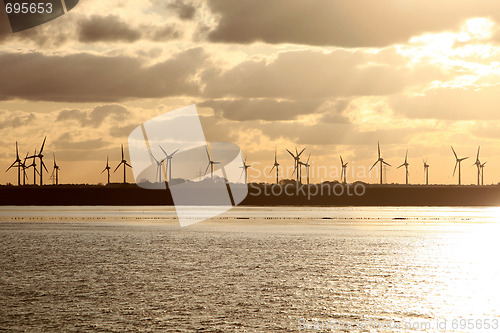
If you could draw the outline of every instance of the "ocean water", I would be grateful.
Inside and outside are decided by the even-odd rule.
[[[423,207],[401,208],[293,208],[289,207],[271,208],[243,207],[235,209],[217,218],[185,228],[180,228],[170,207],[2,207],[0,211],[0,331],[15,332],[312,332],[324,331],[345,332],[441,332],[500,331],[500,208],[433,208]]]

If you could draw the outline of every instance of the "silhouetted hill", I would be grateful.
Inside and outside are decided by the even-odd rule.
[[[500,206],[500,185],[479,186],[433,185],[428,186],[418,185],[377,185],[358,183],[343,185],[336,182],[310,185],[308,192],[306,184],[299,187],[292,183],[278,185],[272,184],[249,184],[249,195],[240,205],[268,206],[418,206]],[[0,205],[45,205],[49,206],[80,205],[84,206],[91,205],[172,205],[173,203],[169,190],[150,190],[141,188],[134,184],[111,184],[106,186],[98,185],[56,185],[38,186],[0,186]],[[200,191],[208,197],[212,196],[209,187],[204,186]]]

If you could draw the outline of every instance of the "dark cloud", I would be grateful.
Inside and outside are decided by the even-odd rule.
[[[364,0],[317,0],[313,2],[306,0],[209,0],[208,3],[211,10],[219,20],[218,25],[207,35],[212,42],[249,43],[260,41],[271,43],[293,43],[313,45],[332,45],[346,47],[381,47],[398,43],[405,43],[413,36],[428,32],[435,32],[457,28],[461,22],[467,18],[482,16],[488,17],[493,13],[497,13],[500,6],[499,2],[484,0],[465,1],[443,0],[438,2],[429,0],[386,0],[382,1]]]
[[[212,108],[216,114],[230,120],[246,121],[249,120],[267,120],[271,121],[278,120],[290,120],[295,119],[298,115],[315,113],[321,102],[316,100],[294,101],[279,101],[271,99],[240,99],[238,100],[210,100],[198,104],[198,106]]]
[[[417,83],[441,79],[445,76],[436,68],[422,68],[409,69],[404,58],[396,54],[396,50],[388,49],[376,54],[371,54],[360,51],[352,52],[345,50],[340,50],[330,53],[325,53],[317,51],[297,51],[280,53],[275,60],[250,60],[237,65],[226,71],[211,70],[204,73],[203,79],[206,84],[205,95],[210,98],[233,97],[256,98],[313,99],[369,95],[385,95],[399,92],[409,85]]]
[[[128,137],[131,133],[138,125],[137,124],[133,124],[131,125],[119,126],[115,126],[111,128],[110,133],[111,136],[119,138]]]
[[[110,117],[112,117],[116,120],[122,119],[131,114],[124,106],[113,104],[115,105],[104,105],[95,107],[92,111],[85,111],[76,109],[68,110],[63,110],[58,114],[57,121],[74,120],[79,122],[81,126],[99,127],[104,121]]]
[[[194,17],[196,13],[197,8],[192,4],[191,3],[187,3],[181,0],[177,0],[173,2],[172,2],[167,5],[167,9],[168,8],[175,11],[180,19],[185,20],[192,20]]]
[[[80,22],[78,30],[78,37],[79,41],[84,43],[95,42],[119,42],[117,41],[126,42],[133,42],[139,40],[142,35],[141,31],[133,28],[128,24],[120,19],[119,17],[112,15],[106,16],[93,16],[86,18]]]
[[[0,69],[0,100],[5,100],[17,98],[36,101],[95,102],[114,102],[132,98],[155,98],[180,95],[195,95],[199,93],[199,87],[193,78],[206,61],[207,57],[202,49],[197,48],[176,54],[172,58],[149,67],[143,66],[140,59],[126,56],[110,57],[100,56],[83,53],[64,56],[52,56],[35,53],[31,54],[22,54],[0,53],[0,63],[4,64]]]

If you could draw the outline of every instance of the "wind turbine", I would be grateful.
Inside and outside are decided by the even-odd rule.
[[[156,159],[152,153],[150,153],[151,157],[153,158],[157,165],[156,175],[155,176],[156,181],[161,183],[162,180],[161,176],[163,169],[162,171],[162,167],[164,162],[167,158],[165,158],[159,161]]]
[[[123,166],[123,173],[124,179],[123,183],[126,184],[126,168],[127,166],[131,168],[133,167],[125,160],[124,154],[123,143],[121,146],[121,153],[122,159],[121,161],[115,169],[114,171],[115,173],[122,164]]]
[[[35,155],[27,157],[27,159],[31,159],[33,160],[32,164],[27,167],[27,168],[32,167],[34,168],[33,175],[34,179],[33,181],[33,185],[37,185],[36,182],[36,176],[37,172],[40,176],[41,175],[37,168],[35,167],[37,166],[36,161],[37,156],[36,149],[35,147],[34,154]]]
[[[160,145],[160,149],[162,150],[165,155],[167,160],[168,176],[168,181],[170,182],[172,178],[172,162],[173,156],[180,150],[178,149],[171,154],[170,155],[166,153],[166,152]],[[165,160],[164,158],[163,162]]]
[[[39,158],[40,162],[40,173],[39,171],[40,179],[40,186],[44,185],[43,184],[43,169],[45,169],[48,174],[48,171],[43,161],[43,156],[44,158],[43,151],[46,140],[46,136],[43,141],[42,145],[38,154],[36,154],[36,149],[35,151],[35,155],[34,155],[29,158],[33,158],[34,167],[35,166],[36,166],[35,162],[35,158]]]
[[[53,157],[54,161],[53,170],[51,177],[52,179],[54,175],[55,172],[55,184],[58,185],[58,176],[60,168],[56,163],[55,155],[53,152]]]
[[[477,167],[477,184],[479,187],[480,183],[481,167],[481,163],[479,159],[480,150],[480,146],[478,146],[478,149],[475,163],[472,165]]]
[[[23,185],[24,187],[26,185],[26,181],[28,178],[26,171],[26,170],[30,167],[26,165],[26,161],[28,158],[29,152],[27,152],[25,157],[24,160],[21,165],[23,172]]]
[[[342,168],[341,179],[344,185],[345,184],[347,183],[346,178],[348,162],[344,163],[342,156],[340,154],[341,166]]]
[[[459,159],[453,147],[451,147],[452,150],[456,159],[456,163],[454,168],[453,175],[454,177],[456,170],[458,164],[458,185],[461,185],[461,162],[467,159],[468,159],[468,157],[460,158]]]
[[[430,165],[428,165],[426,160],[423,161],[424,167],[424,173],[426,184],[427,185],[428,185],[429,173],[429,169]]]
[[[390,167],[392,166],[389,163],[385,162],[383,158],[381,156],[380,145],[378,141],[378,159],[369,170],[370,171],[375,167],[377,163],[380,163],[380,184],[383,184],[383,166],[384,164]]]
[[[19,156],[18,148],[18,144],[16,140],[16,159],[10,166],[6,171],[7,172],[12,168],[14,167],[18,169],[18,186],[20,186],[20,176],[22,164],[21,160]]]
[[[407,160],[408,154],[408,149],[406,152],[404,163],[402,165],[398,166],[398,169],[404,166],[406,170],[406,185],[408,185],[409,181],[408,182],[409,174],[408,168],[409,164]]]
[[[296,154],[294,154],[287,149],[286,149],[289,154],[294,158],[294,171],[292,174],[292,175],[297,171],[296,181],[299,183],[300,176],[299,174],[299,170],[297,170],[300,166],[300,156],[304,151],[307,148],[305,148],[299,153],[297,149],[298,148],[295,148],[296,152]]]
[[[247,158],[246,156],[244,161],[243,166],[239,167],[243,169],[241,174],[240,176],[240,180],[243,174],[244,172],[245,174],[245,184],[249,183],[248,182],[248,175],[247,171],[251,166],[252,165],[248,165],[246,164]]]
[[[484,167],[487,162],[485,162],[480,165],[481,171],[481,185],[484,185]]]
[[[307,184],[309,187],[309,178],[310,180],[309,174],[309,170],[310,166],[309,162],[311,154],[309,154],[308,158],[306,162],[306,163],[299,162],[301,166],[305,166],[306,167],[307,179]]]
[[[211,171],[211,179],[213,179],[214,167],[214,165],[219,164],[221,163],[219,162],[213,161],[211,157],[207,147],[205,147],[209,163],[204,174],[205,175],[207,174],[209,167]]]
[[[275,148],[275,159],[273,167],[270,171],[271,174],[274,169],[275,167],[276,169],[276,184],[280,183],[279,182],[279,165],[280,165],[277,161],[277,151]]]
[[[101,174],[105,172],[106,170],[107,172],[107,184],[110,184],[110,169],[111,169],[109,165],[109,154],[107,157],[107,161],[106,166],[101,173]]]

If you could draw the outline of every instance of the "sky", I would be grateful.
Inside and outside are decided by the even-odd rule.
[[[340,179],[340,155],[349,162],[348,181],[358,180],[374,183],[378,181],[377,171],[367,172],[377,158],[377,141],[381,146],[383,158],[393,166],[385,171],[387,183],[403,183],[406,177],[402,165],[407,149],[411,183],[424,183],[423,160],[428,161],[430,183],[451,184],[458,182],[452,174],[455,161],[450,145],[461,155],[471,157],[462,164],[463,184],[475,184],[477,175],[474,163],[479,145],[481,162],[486,162],[484,180],[488,184],[500,182],[499,166],[500,130],[497,101],[500,94],[500,2],[492,0],[457,1],[401,0],[266,0],[137,0],[83,0],[67,14],[41,26],[12,34],[5,11],[0,11],[0,164],[7,168],[15,159],[15,144],[18,140],[21,156],[39,147],[46,135],[45,162],[52,173],[52,153],[56,155],[62,183],[105,183],[106,175],[102,173],[108,154],[113,169],[121,160],[120,144],[126,145],[128,136],[139,124],[172,110],[196,103],[208,141],[231,141],[239,145],[250,163],[249,180],[272,182],[275,174],[269,174],[276,150],[285,178],[292,178],[293,160],[286,151],[305,148],[304,159],[310,155],[311,182]],[[17,171],[0,172],[0,183],[17,183]],[[112,173],[112,181],[121,182],[122,172]]]

